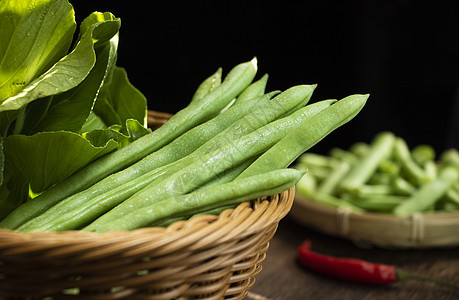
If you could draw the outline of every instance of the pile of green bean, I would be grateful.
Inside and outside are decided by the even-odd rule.
[[[333,148],[325,155],[314,153],[306,153],[299,157],[295,165],[295,169],[307,171],[297,184],[297,194],[306,198],[328,205],[345,208],[355,212],[373,212],[391,214],[396,216],[405,217],[417,213],[459,210],[459,153],[457,149],[449,149],[437,155],[432,145],[423,144],[410,148],[404,139],[390,132],[379,132],[370,143],[356,142],[347,149]]]
[[[114,230],[129,230],[150,226],[163,226],[172,222],[205,213],[215,213],[244,201],[281,192],[295,185],[305,172],[288,168],[299,156],[331,132],[357,115],[366,103],[368,95],[351,95],[340,100],[324,100],[308,104],[316,85],[296,85],[282,92],[276,91],[266,92],[267,74],[254,82],[257,70],[257,59],[236,66],[222,79],[221,69],[201,82],[188,106],[179,111],[160,128],[124,147],[103,157],[20,206],[0,222],[0,228],[13,229],[26,232],[43,231],[81,230],[101,233]]]

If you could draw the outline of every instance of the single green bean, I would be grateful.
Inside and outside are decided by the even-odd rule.
[[[397,163],[390,159],[383,159],[379,164],[377,167],[377,171],[382,172],[380,173],[385,173],[389,174],[393,176],[398,176],[400,172],[400,167]]]
[[[385,184],[387,185],[391,183],[393,177],[395,177],[391,174],[387,173],[376,172],[370,177],[367,183],[370,184],[374,184],[378,185]]]
[[[152,223],[172,218],[198,213],[203,210],[207,210],[238,203],[264,196],[274,195],[290,188],[301,178],[303,172],[292,169],[283,169],[261,174],[243,179],[199,189],[191,193],[166,199],[148,206],[135,210],[121,218],[112,221],[98,228],[96,232],[102,233],[117,230],[132,230],[138,228],[147,226]],[[84,231],[90,231],[87,227]]]
[[[353,153],[349,151],[337,147],[333,147],[329,152],[329,156],[346,162],[352,164],[356,162],[359,158]]]
[[[448,149],[441,153],[439,160],[442,165],[455,166],[453,167],[459,168],[459,152],[457,149],[453,148],[449,149]]]
[[[266,170],[272,170],[284,168],[288,166],[302,154],[334,130],[354,118],[363,107],[368,99],[369,95],[351,95],[334,103],[321,111],[298,127],[293,130],[262,155],[238,177],[242,178],[246,176],[250,176],[254,174],[262,173]]]
[[[405,201],[396,206],[393,211],[393,214],[400,217],[406,217],[411,215],[416,212],[422,212],[435,205],[435,202],[439,200],[458,179],[458,171],[452,167],[445,167],[440,171],[437,179],[422,186]]]
[[[222,68],[218,68],[217,71],[210,76],[208,77],[201,83],[199,85],[192,97],[191,102],[197,101],[198,100],[202,98],[212,91],[221,84],[222,76]]]
[[[405,175],[408,180],[417,186],[421,186],[429,182],[430,180],[429,176],[425,172],[413,159],[410,151],[408,146],[405,141],[401,138],[397,138],[395,142],[393,156],[394,154],[394,160],[397,161]]]
[[[307,172],[306,172],[298,182],[297,181],[296,188],[296,193],[301,196],[308,198],[313,197],[317,189],[317,179],[311,174]]]
[[[424,166],[425,163],[429,161],[434,161],[436,156],[436,155],[435,151],[433,147],[429,145],[424,144],[422,145],[418,145],[414,147],[411,151],[411,155],[413,160],[420,166]]]
[[[437,163],[433,160],[427,160],[429,161],[425,161],[423,166],[425,174],[429,178],[428,181],[431,181],[435,179],[438,175],[438,168]]]
[[[396,195],[408,196],[412,194],[416,191],[416,187],[402,177],[398,176],[392,178],[391,182],[391,186],[393,191]]]
[[[333,159],[330,159],[330,157],[321,154],[313,153],[306,152],[298,157],[297,162],[300,164],[307,166],[311,166],[327,168],[333,168]]]
[[[268,75],[265,74],[262,78],[252,83],[244,90],[232,101],[224,108],[220,111],[220,114],[224,112],[231,107],[250,100],[264,95],[268,78]],[[273,96],[279,93],[276,90],[275,92],[268,93]]]
[[[370,148],[370,145],[364,142],[356,142],[349,147],[349,151],[359,157],[362,157],[366,155]]]
[[[335,165],[328,176],[324,179],[318,187],[317,190],[318,192],[328,194],[334,194],[336,189],[339,184],[343,179],[351,168],[351,164],[346,161],[336,161]]]
[[[368,197],[376,195],[390,195],[394,192],[393,191],[391,186],[386,184],[364,184],[360,186],[361,187],[357,190],[356,195],[357,197],[362,198]]]
[[[364,212],[364,210],[348,201],[344,201],[337,197],[333,195],[321,193],[315,193],[313,197],[309,199],[312,200],[318,203],[337,208],[346,209],[352,212],[357,213]]]
[[[265,92],[267,83],[269,77],[266,73],[258,80],[249,85],[245,90],[243,90],[237,98],[236,104],[244,102],[246,100],[261,96],[266,93]]]
[[[358,207],[367,211],[388,213],[392,211],[396,206],[406,201],[406,197],[394,195],[370,195],[360,199],[354,199],[349,202]]]
[[[370,150],[355,164],[354,164],[344,180],[340,183],[339,189],[348,192],[357,192],[360,187],[368,181],[375,172],[382,161],[389,157],[393,149],[395,137],[391,132],[382,132],[377,135],[372,142]]]
[[[249,62],[238,65],[231,70],[220,86],[202,98],[190,104],[172,117],[161,127],[135,141],[127,146],[102,157],[66,179],[52,187],[37,197],[21,205],[0,222],[0,228],[14,229],[51,207],[61,200],[90,186],[103,178],[132,164],[165,145],[174,139],[195,126],[213,117],[252,82],[257,70],[257,61],[254,59]]]

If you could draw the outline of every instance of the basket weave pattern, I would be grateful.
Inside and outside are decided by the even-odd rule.
[[[295,192],[293,187],[277,195],[240,204],[234,209],[227,209],[219,215],[202,215],[186,221],[178,221],[165,228],[152,227],[139,229],[127,232],[112,232],[100,234],[75,231],[59,232],[38,232],[26,234],[7,230],[0,230],[0,295],[8,299],[21,299],[26,294],[38,299],[49,297],[56,299],[221,299],[243,299],[254,282],[256,275],[260,272],[269,246],[269,242],[275,233],[279,222],[289,211],[292,206]]]

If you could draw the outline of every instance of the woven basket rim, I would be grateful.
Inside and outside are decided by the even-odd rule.
[[[240,238],[260,231],[272,224],[280,221],[290,210],[293,204],[295,192],[295,186],[279,194],[243,202],[233,209],[226,209],[218,215],[200,215],[188,220],[177,221],[166,227],[146,227],[128,231],[114,231],[103,233],[86,232],[75,230],[58,232],[50,231],[23,233],[14,230],[0,229],[0,256],[2,249],[10,248],[16,244],[21,246],[35,244],[38,252],[41,244],[45,246],[71,244],[76,246],[92,248],[101,248],[123,243],[129,248],[129,240],[138,247],[142,243],[149,243],[149,248],[153,239],[158,248],[166,248],[170,250],[171,245],[175,244],[175,248],[187,247],[191,245],[195,248],[204,247],[211,243],[226,241],[236,237]],[[18,254],[21,249],[16,249]]]
[[[459,212],[416,213],[411,216],[405,217],[399,217],[386,214],[371,212],[353,212],[347,209],[341,208],[335,208],[312,200],[297,194],[291,211],[289,215],[298,222],[302,224],[316,229],[325,233],[349,239],[358,244],[368,244],[386,248],[415,248],[420,249],[424,248],[453,247],[459,246],[459,237],[456,232],[459,232]],[[449,233],[436,235],[435,232],[444,229]]]
[[[253,284],[268,250],[270,239],[274,236],[279,222],[290,210],[294,203],[294,187],[275,195],[241,203],[233,209],[228,209],[217,215],[201,215],[185,221],[177,221],[166,227],[150,227],[127,231],[115,231],[104,233],[98,233],[77,231],[24,233],[11,230],[0,229],[0,270],[6,276],[0,280],[0,296],[16,297],[26,295],[37,297],[63,297],[62,291],[69,288],[78,288],[82,294],[71,298],[78,299],[126,299],[135,294],[142,298],[145,293],[159,299],[166,299],[197,296],[201,299],[219,299],[224,296],[230,299],[244,299]],[[112,292],[113,287],[123,287],[122,291]],[[72,279],[75,274],[84,275],[76,281]],[[145,270],[149,270],[146,275],[139,274]]]

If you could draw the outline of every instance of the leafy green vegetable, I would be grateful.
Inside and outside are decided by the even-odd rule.
[[[2,0],[0,6],[0,91],[0,219],[18,205],[69,176],[87,164],[108,153],[125,146],[151,131],[146,128],[147,100],[129,81],[125,70],[116,66],[121,20],[109,12],[94,12],[85,18],[79,26],[77,39],[72,43],[77,28],[73,6],[66,0]]]
[[[34,193],[39,193],[53,184],[60,181],[85,165],[93,161],[97,158],[116,149],[118,145],[114,140],[109,140],[104,146],[96,146],[92,144],[86,139],[77,134],[68,132],[42,132],[31,136],[19,135],[11,135],[4,140],[4,152],[6,157],[8,157],[8,167],[14,168],[22,174],[30,184],[30,187]],[[65,165],[65,168],[61,168],[60,165]]]
[[[78,85],[69,91],[50,97],[44,98],[32,103],[28,111],[32,116],[29,120],[24,126],[23,132],[27,134],[31,134],[43,131],[68,130],[75,132],[80,132],[82,126],[85,122],[94,104],[94,102],[107,74],[114,67],[118,41],[117,33],[119,29],[120,22],[111,15],[105,14],[109,19],[92,25],[83,36],[74,51],[83,43],[90,43],[96,58],[96,62],[92,69],[85,79]],[[97,27],[106,30],[110,30],[112,34],[112,38],[107,41],[103,41],[99,40],[95,46],[93,44],[94,39],[100,39],[96,32]],[[87,52],[82,58],[86,56],[92,57],[93,53]],[[39,116],[40,120],[35,120],[33,116]],[[47,111],[39,112],[44,106]],[[107,33],[103,31],[103,38]],[[92,15],[101,13],[93,13]]]
[[[128,118],[132,118],[136,120],[141,124],[146,125],[146,113],[145,115],[147,104],[146,99],[143,94],[130,84],[127,75],[127,73],[123,68],[115,67],[110,83],[102,91],[98,98],[94,109],[105,122],[106,125],[119,124],[124,124]]]
[[[0,4],[0,26],[1,30],[0,39],[2,47],[0,47],[0,96],[1,110],[13,109],[17,108],[17,101],[9,101],[13,103],[3,105],[6,99],[15,95],[25,87],[34,79],[52,66],[58,60],[65,55],[71,44],[76,25],[72,6],[66,1],[51,0],[31,1],[24,1],[2,0]]]

